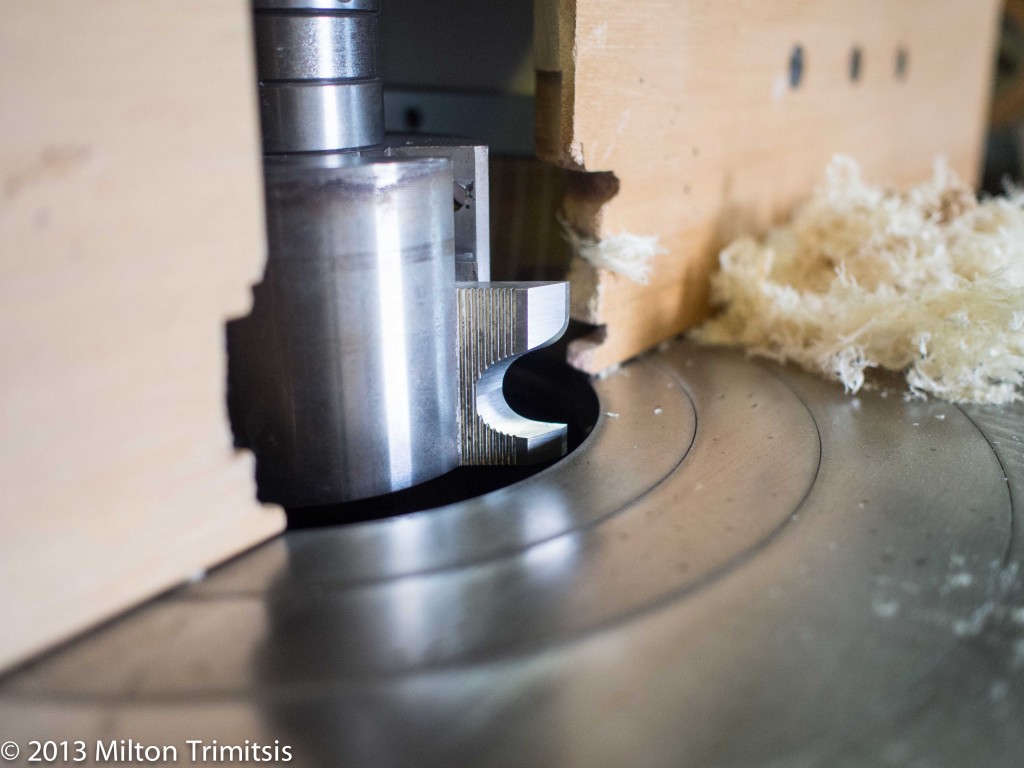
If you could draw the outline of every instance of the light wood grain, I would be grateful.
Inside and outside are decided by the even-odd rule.
[[[234,453],[226,416],[224,321],[249,311],[251,284],[259,279],[265,258],[249,3],[244,0],[80,0],[55,6],[30,0],[5,3],[0,35],[0,281],[0,586],[0,668],[21,660],[281,530],[282,511],[256,504],[251,455]]]
[[[998,0],[864,0],[776,0],[772,2],[695,0],[540,0],[539,18],[557,21],[558,34],[538,35],[547,69],[538,73],[538,153],[542,158],[577,171],[614,173],[619,192],[605,201],[586,188],[565,198],[565,214],[579,231],[598,238],[619,232],[659,236],[666,253],[655,261],[652,283],[645,287],[577,261],[572,269],[574,317],[603,327],[599,339],[575,345],[573,363],[588,371],[599,371],[691,326],[708,314],[707,282],[720,246],[739,233],[760,231],[787,215],[811,190],[835,152],[854,156],[870,179],[902,186],[929,175],[936,156],[944,156],[965,179],[975,181],[979,170],[999,5]],[[796,44],[804,48],[805,66],[801,83],[794,90],[788,83],[790,54]],[[862,49],[862,72],[856,83],[849,78],[852,47]],[[908,52],[905,77],[896,76],[897,50]]]

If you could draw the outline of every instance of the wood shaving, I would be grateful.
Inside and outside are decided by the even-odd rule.
[[[598,240],[581,235],[563,221],[563,230],[566,238],[577,254],[595,267],[623,276],[640,284],[648,285],[654,257],[663,252],[657,236],[644,236],[627,233],[613,234]]]
[[[837,156],[828,167],[826,182],[785,226],[772,230],[762,241],[742,237],[720,252],[720,271],[712,278],[712,301],[724,311],[695,332],[702,342],[744,345],[754,354],[790,361],[838,379],[853,394],[866,385],[873,368],[903,372],[912,396],[932,396],[953,402],[1006,403],[1022,399],[1024,376],[1024,191],[981,201],[940,161],[931,180],[902,193],[866,184],[855,161]]]

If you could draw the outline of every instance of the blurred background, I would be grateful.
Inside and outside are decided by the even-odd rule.
[[[1022,161],[1024,157],[1024,0],[1005,0],[1000,41],[994,75],[990,130],[987,147],[982,189],[993,194],[1002,193],[1005,182],[1020,183],[1022,176]]]

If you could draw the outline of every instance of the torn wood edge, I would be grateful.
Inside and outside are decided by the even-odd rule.
[[[612,172],[589,172],[565,169],[563,173],[565,184],[560,214],[565,226],[569,227],[578,237],[597,241],[604,205],[620,192],[620,182]],[[601,313],[602,283],[601,271],[582,257],[575,246],[568,277],[572,286],[570,306],[571,318],[593,325],[602,325]]]

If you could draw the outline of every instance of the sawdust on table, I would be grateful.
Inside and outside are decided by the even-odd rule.
[[[740,238],[720,253],[720,269],[712,279],[712,300],[722,311],[694,333],[704,342],[743,345],[755,354],[792,361],[840,380],[850,393],[870,384],[873,368],[903,372],[912,395],[928,395],[954,402],[1004,403],[1022,399],[1024,376],[1024,190],[980,201],[942,162],[937,162],[933,178],[903,193],[864,183],[855,161],[839,156],[829,164],[826,181],[784,226],[774,229],[764,239]]]

